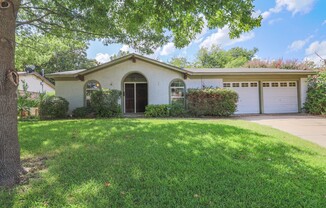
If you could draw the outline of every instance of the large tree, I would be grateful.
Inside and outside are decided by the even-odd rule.
[[[189,62],[186,57],[173,57],[168,63],[175,66],[183,68],[192,67],[192,63]]]
[[[82,69],[87,69],[98,65],[97,61],[94,59],[88,59],[87,56],[86,52],[86,48],[80,47],[76,47],[72,46],[67,50],[63,51],[55,52],[48,61],[39,66],[41,67],[39,68],[45,69],[46,74],[47,73],[51,73],[55,72],[66,71]]]
[[[203,28],[206,19],[209,28],[219,28],[228,25],[231,37],[238,37],[242,32],[246,32],[260,25],[261,17],[254,18],[254,11],[253,0],[212,1],[208,0],[195,1],[191,0],[75,0],[0,0],[0,186],[9,186],[18,182],[20,166],[20,157],[17,130],[17,109],[16,90],[18,83],[18,76],[15,70],[14,62],[15,52],[15,34],[28,37],[33,34],[43,35],[48,34],[71,39],[101,39],[105,44],[116,43],[122,43],[147,53],[151,52],[155,48],[161,46],[169,41],[173,41],[176,47],[182,47],[188,44]]]
[[[241,67],[243,66],[254,57],[258,50],[257,48],[250,50],[244,48],[238,47],[232,48],[228,50],[225,50],[216,45],[211,46],[213,47],[207,48],[201,48],[198,52],[196,57],[196,61],[195,63],[196,67],[205,68],[228,68]]]
[[[125,51],[119,50],[119,52],[118,53],[111,56],[110,59],[111,61],[115,59],[117,59],[121,57],[125,56],[129,54],[129,51]]]
[[[225,50],[216,45],[211,46],[213,47],[207,48],[202,48],[198,51],[194,62],[190,62],[184,57],[173,57],[169,62],[169,64],[184,68],[196,67],[201,68],[230,68],[241,67],[245,65],[249,61],[252,59],[258,50],[257,48],[250,50],[243,48],[239,47],[235,47],[228,50]]]
[[[87,57],[86,50],[88,49],[88,45],[87,41],[65,39],[50,35],[31,35],[27,37],[16,36],[16,55],[15,62],[17,71],[23,71],[27,67],[33,65],[39,73],[44,68],[46,73],[49,73],[61,71],[65,71],[92,67],[97,65],[96,60],[88,59]]]

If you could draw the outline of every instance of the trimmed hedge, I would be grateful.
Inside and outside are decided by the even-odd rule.
[[[189,89],[187,95],[188,110],[192,115],[197,116],[230,116],[235,112],[237,108],[238,94],[234,91],[229,89],[219,88],[205,88],[203,89]]]
[[[95,117],[95,113],[93,109],[89,107],[79,107],[72,111],[72,113],[73,117],[80,118],[91,118]]]
[[[47,96],[41,101],[40,106],[40,118],[44,120],[45,119],[51,119],[66,118],[69,106],[69,102],[65,99],[61,97],[55,96]]]
[[[148,105],[146,106],[144,115],[147,117],[168,117],[169,115],[169,108],[172,106],[168,104],[162,104],[160,105]]]
[[[307,97],[306,101],[304,105],[304,109],[309,113],[317,115],[325,115],[326,113],[326,72],[320,72],[316,75],[312,76],[308,79],[308,84]]]
[[[169,114],[172,117],[185,117],[189,114],[188,113],[184,105],[184,103],[172,103],[174,104],[170,105]]]
[[[146,106],[145,113],[144,113],[146,117],[183,117],[187,115],[187,112],[184,106],[180,104],[162,104],[160,105],[150,105]]]
[[[121,107],[118,102],[121,97],[121,91],[117,90],[105,89],[103,89],[98,91],[94,91],[91,95],[91,107],[94,111],[97,117],[113,117],[121,115]]]

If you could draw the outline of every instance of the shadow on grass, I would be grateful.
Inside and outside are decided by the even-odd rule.
[[[80,207],[264,207],[326,207],[326,196],[325,169],[317,168],[301,158],[306,157],[312,157],[315,153],[289,145],[272,136],[260,132],[222,123],[187,121],[177,121],[117,119],[118,120],[83,120],[29,123],[21,125],[21,144],[24,154],[55,155],[54,159],[48,162],[49,168],[48,172],[44,174],[42,179],[33,182],[29,190],[23,191],[18,188],[16,194],[12,194],[13,199],[4,199],[12,206],[14,199],[17,207],[49,206],[60,207],[72,205]]]

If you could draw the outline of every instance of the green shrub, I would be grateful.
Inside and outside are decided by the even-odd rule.
[[[168,117],[169,115],[169,110],[171,107],[171,105],[167,104],[162,104],[158,105],[147,105],[145,109],[145,113],[144,113],[146,117]]]
[[[306,101],[304,105],[304,109],[309,113],[318,115],[319,114],[325,115],[326,113],[326,72],[320,72],[316,75],[312,76],[308,79],[308,84],[307,97]]]
[[[44,98],[40,104],[40,118],[43,119],[50,119],[65,118],[67,115],[69,104],[69,102],[63,98],[62,97],[54,96],[48,96]]]
[[[97,117],[110,117],[117,116],[121,115],[121,107],[118,102],[121,97],[121,91],[117,90],[103,89],[98,91],[94,91],[91,95],[91,107],[94,111]]]
[[[205,88],[203,89],[189,89],[187,95],[188,110],[192,115],[199,116],[229,116],[235,112],[237,107],[238,95],[235,91],[227,89],[219,88]]]
[[[183,117],[187,116],[188,113],[183,103],[172,103],[174,104],[170,105],[169,110],[169,116],[174,117]]]
[[[74,109],[72,112],[73,117],[80,118],[91,118],[95,116],[95,114],[94,110],[90,107],[81,107]]]
[[[145,116],[148,117],[183,117],[187,115],[187,112],[183,104],[175,103],[173,104],[166,104],[154,105],[150,105],[146,106],[145,112]]]

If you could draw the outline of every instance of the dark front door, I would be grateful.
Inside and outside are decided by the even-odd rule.
[[[148,92],[147,83],[126,83],[125,86],[125,111],[126,113],[145,112],[145,107],[147,106],[148,102]]]
[[[136,86],[136,112],[145,112],[145,107],[147,106],[148,102],[147,97],[148,99],[147,84],[148,83],[137,83]]]
[[[125,107],[126,113],[134,113],[135,109],[134,106],[135,108],[135,92],[134,87],[136,86],[132,83],[133,84],[125,84]]]

